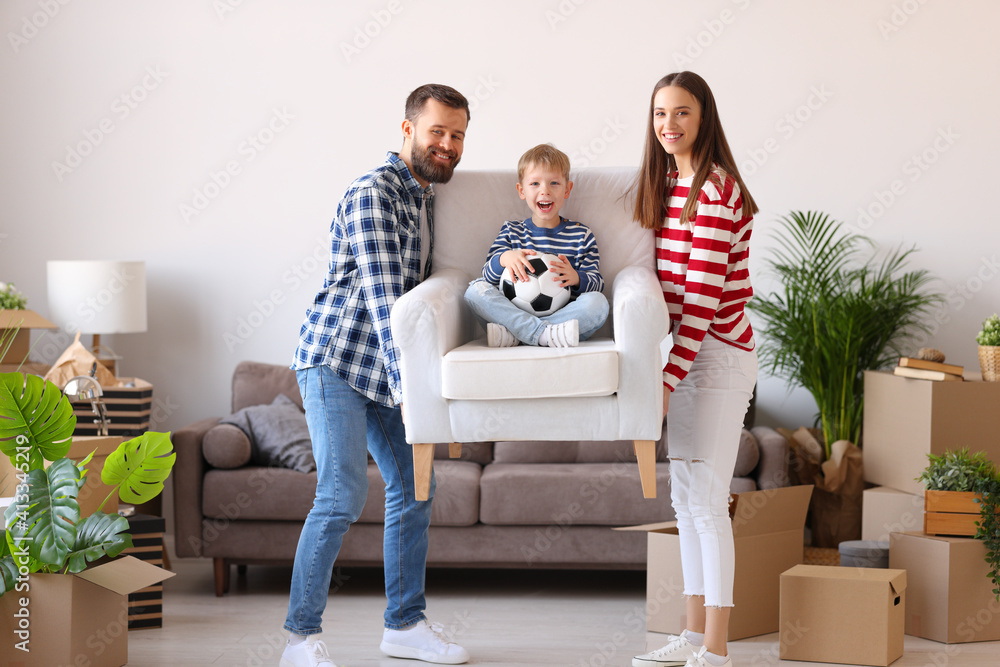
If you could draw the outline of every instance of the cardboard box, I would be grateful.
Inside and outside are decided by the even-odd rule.
[[[21,664],[25,667],[52,667],[56,665],[89,665],[93,667],[121,667],[128,662],[128,644],[126,594],[164,580],[175,575],[167,571],[131,557],[117,559],[75,575],[55,574],[33,574],[28,577],[26,590],[9,592],[0,598],[0,653],[12,664]],[[20,645],[30,650],[24,652],[17,645],[25,640],[29,643]]]
[[[797,565],[781,575],[779,657],[786,660],[856,664],[883,667],[892,663],[903,654],[904,616],[906,605],[907,572],[903,570],[811,565]]]
[[[122,555],[129,555],[156,566],[164,568],[164,553],[163,538],[165,527],[165,520],[161,517],[142,514],[135,514],[127,518],[133,542],[133,547],[124,551]],[[132,630],[163,627],[162,608],[163,588],[162,581],[133,592],[128,595],[128,630]]]
[[[112,491],[112,487],[105,485],[101,479],[101,473],[108,455],[115,451],[124,439],[119,436],[80,436],[74,435],[67,457],[78,462],[82,460],[94,450],[95,454],[87,466],[88,473],[85,484],[80,490],[78,496],[81,512],[81,519],[97,511],[101,504]],[[114,514],[118,513],[119,499],[117,492],[105,503],[102,511],[107,514]]]
[[[109,419],[109,435],[121,436],[127,439],[141,435],[149,430],[152,407],[152,398],[153,386],[147,381],[137,378],[119,378],[120,382],[134,386],[107,387],[103,389],[102,399]],[[92,403],[88,400],[84,401],[72,400],[73,412],[77,417],[77,423],[74,435],[97,435],[99,426],[95,422],[96,417]]]
[[[865,405],[863,421],[864,468],[866,481],[909,493],[922,495],[923,487],[916,479],[928,464],[927,454],[967,447],[974,451],[985,451],[990,460],[1000,465],[1000,429],[997,425],[997,411],[1000,404],[1000,382],[982,382],[977,374],[967,373],[965,382],[938,382],[900,377],[884,371],[865,371]]]
[[[908,581],[905,629],[906,634],[945,643],[956,643],[1000,640],[1000,605],[992,591],[993,585],[989,578],[989,567],[985,560],[986,548],[981,541],[971,538],[931,536],[916,532],[892,533],[890,541],[890,568],[906,569]]]
[[[779,629],[779,578],[782,572],[803,561],[804,525],[813,487],[808,485],[741,493],[731,506],[736,560],[734,588],[734,604],[729,627],[729,639],[734,640],[774,632]],[[645,530],[648,534],[647,559],[647,631],[678,634],[686,627],[686,602],[683,593],[679,540],[675,521],[624,528],[624,530]]]
[[[10,310],[2,309],[0,313],[0,330],[6,330],[19,327],[19,331],[14,337],[13,342],[6,354],[0,354],[0,363],[7,364],[17,364],[27,360],[31,346],[30,335],[30,329],[57,329],[57,326],[43,317],[31,310]]]
[[[917,495],[886,487],[874,487],[863,491],[862,522],[862,540],[889,541],[890,533],[920,530],[923,524],[924,499],[922,495]]]

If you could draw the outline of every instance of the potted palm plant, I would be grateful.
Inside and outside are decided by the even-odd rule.
[[[892,366],[916,334],[928,331],[929,311],[942,297],[927,290],[932,276],[926,271],[905,268],[915,249],[897,248],[879,255],[868,238],[844,231],[841,224],[822,212],[794,212],[782,218],[775,257],[767,261],[767,269],[781,287],[775,292],[757,297],[748,306],[763,322],[764,335],[758,349],[763,368],[788,381],[790,388],[804,387],[816,401],[818,412],[816,419],[825,461],[815,462],[815,477],[802,482],[817,484],[813,508],[814,546],[835,546],[840,541],[860,538],[860,507],[862,487],[860,453],[862,421],[864,381],[862,372]],[[827,502],[834,503],[836,513],[848,512],[857,518],[849,526],[817,542],[816,520]],[[853,462],[851,471],[832,474],[831,455],[837,452],[837,467]]]
[[[995,382],[1000,381],[1000,315],[995,314],[985,320],[982,327],[976,338],[978,345],[978,355],[983,378],[984,381]]]

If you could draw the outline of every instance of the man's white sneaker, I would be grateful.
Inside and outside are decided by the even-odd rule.
[[[393,657],[415,659],[438,664],[460,664],[469,661],[469,653],[462,647],[447,640],[443,633],[443,627],[439,624],[430,624],[423,620],[405,630],[385,629],[380,647],[381,652]]]
[[[703,646],[698,649],[698,652],[691,656],[685,664],[685,667],[734,667],[731,660],[727,655],[724,662],[718,665],[709,661],[705,655],[707,651],[707,647]]]
[[[680,635],[669,635],[669,641],[662,647],[646,654],[634,657],[632,661],[633,667],[683,667],[689,659],[695,656],[697,651],[700,647],[695,646],[686,638],[686,630]]]
[[[487,339],[488,347],[510,347],[518,345],[519,341],[507,328],[499,324],[487,322]]]
[[[324,641],[316,640],[314,635],[305,641],[292,645],[286,645],[280,663],[280,667],[336,667],[330,657]]]

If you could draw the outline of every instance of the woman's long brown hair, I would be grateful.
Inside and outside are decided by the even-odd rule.
[[[661,228],[666,214],[666,203],[673,187],[677,166],[673,156],[665,152],[657,137],[653,125],[653,111],[655,96],[665,86],[679,86],[691,94],[700,105],[701,122],[692,150],[692,160],[695,170],[694,178],[681,215],[681,221],[692,221],[696,211],[698,195],[715,163],[738,182],[742,196],[742,214],[756,214],[759,209],[743,182],[724,133],[713,94],[703,78],[693,72],[685,71],[666,75],[656,83],[650,99],[646,137],[641,165],[635,181],[629,191],[635,195],[633,218],[645,228],[657,230]]]

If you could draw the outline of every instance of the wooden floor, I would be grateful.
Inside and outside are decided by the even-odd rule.
[[[660,645],[660,636],[644,632],[644,572],[558,572],[503,570],[429,570],[427,578],[427,613],[431,620],[442,624],[472,655],[472,664],[488,667],[504,665],[590,667],[629,666],[632,656]],[[129,632],[130,667],[172,667],[198,665],[253,667],[277,665],[286,638],[282,627],[287,607],[291,567],[251,566],[245,580],[233,575],[233,590],[223,598],[214,597],[210,560],[171,559],[176,576],[164,584],[164,628]],[[368,569],[336,570],[335,585],[324,619],[324,638],[337,665],[391,665],[398,667],[425,663],[387,658],[379,652],[384,606],[381,571]],[[948,645],[906,636],[904,656],[893,667],[955,667],[1000,665],[1000,642]],[[777,633],[729,644],[735,667],[822,665],[778,660]]]

